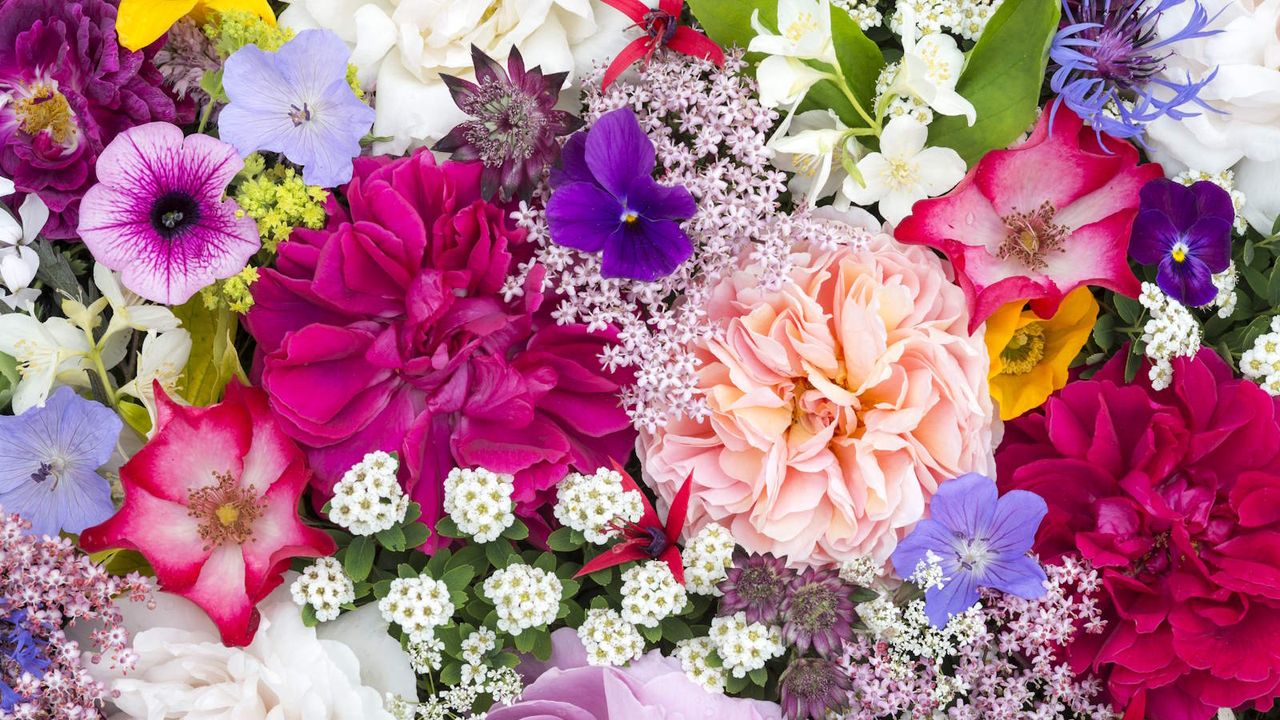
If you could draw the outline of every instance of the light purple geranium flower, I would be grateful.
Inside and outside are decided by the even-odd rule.
[[[601,272],[604,277],[653,281],[670,274],[692,254],[692,243],[677,222],[694,216],[697,204],[684,186],[665,187],[651,178],[656,165],[655,149],[631,108],[624,108],[602,115],[589,130],[570,137],[562,152],[563,169],[552,177],[557,187],[547,206],[547,218],[553,241],[588,253],[602,252]]]
[[[360,140],[371,130],[376,112],[357,97],[346,79],[350,49],[335,33],[325,30],[306,30],[271,54],[249,44],[226,59],[222,85],[230,101],[218,118],[220,137],[235,146],[243,157],[260,150],[279,152],[292,162],[302,166],[304,183],[331,188],[351,180],[353,169],[352,159],[361,153]]]
[[[181,129],[169,123],[148,123],[123,132],[102,152],[97,168],[99,183],[87,192],[81,206],[79,233],[95,260],[122,273],[123,285],[145,299],[178,306],[211,282],[236,275],[261,245],[255,221],[247,217],[237,217],[239,206],[232,200],[223,198],[226,187],[244,165],[233,147],[217,139],[199,133],[185,138]]]
[[[931,587],[925,593],[926,613],[933,626],[943,627],[951,615],[963,613],[979,600],[978,588],[989,588],[1031,600],[1043,596],[1046,576],[1039,564],[1027,555],[1041,521],[1047,512],[1046,503],[1037,495],[1027,491],[1013,490],[998,498],[996,483],[984,476],[971,473],[942,483],[930,502],[930,518],[921,521],[897,547],[892,556],[893,567],[901,577],[909,577],[931,552],[940,559],[944,580],[943,588]]]
[[[17,416],[0,416],[0,505],[30,521],[32,534],[56,536],[60,530],[75,533],[103,522],[115,512],[109,482],[96,471],[110,459],[123,424],[112,410],[98,403],[82,398],[66,386],[56,390],[42,406],[32,408]]]

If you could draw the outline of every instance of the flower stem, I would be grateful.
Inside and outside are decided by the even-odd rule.
[[[873,117],[867,113],[858,99],[851,91],[848,81],[838,63],[832,66],[839,83],[837,83],[841,91],[857,113],[867,124],[877,137],[880,135],[882,128],[878,119]]]

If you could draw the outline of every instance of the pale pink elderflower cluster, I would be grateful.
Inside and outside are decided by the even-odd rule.
[[[1062,565],[1045,567],[1048,578],[1046,596],[1033,601],[985,591],[978,611],[983,623],[944,655],[905,657],[896,646],[895,633],[918,635],[922,630],[910,626],[919,620],[907,609],[898,623],[874,635],[860,635],[846,645],[842,663],[851,677],[850,710],[844,720],[943,720],[1116,720],[1121,716],[1105,703],[1096,701],[1102,686],[1095,678],[1077,678],[1057,654],[1077,632],[1100,633],[1105,625],[1096,603],[1101,581],[1093,568],[1072,558],[1065,558]]]
[[[67,636],[67,630],[82,624],[94,647],[88,658],[91,663],[108,662],[113,666],[131,670],[136,658],[115,601],[124,597],[136,602],[150,602],[151,584],[135,572],[126,577],[115,577],[76,549],[70,539],[38,537],[25,533],[30,523],[0,508],[0,601],[0,616],[22,616],[48,664],[39,675],[23,671],[13,659],[0,652],[0,677],[22,700],[7,710],[0,709],[0,720],[85,720],[101,717],[101,707],[110,694],[106,686],[93,678],[82,662],[81,645]]]
[[[753,267],[762,268],[761,286],[775,290],[787,277],[793,245],[831,246],[842,239],[830,223],[805,215],[782,214],[779,199],[786,190],[786,175],[770,167],[766,141],[779,115],[759,105],[754,80],[746,72],[741,52],[730,53],[724,68],[673,53],[661,53],[641,71],[637,83],[618,82],[602,93],[599,88],[604,72],[598,68],[587,84],[585,119],[588,125],[603,114],[625,106],[633,108],[656,147],[659,183],[686,186],[698,203],[697,214],[681,225],[694,243],[693,257],[669,276],[655,283],[601,278],[598,257],[552,243],[540,204],[522,206],[513,216],[539,250],[505,286],[509,298],[519,294],[525,275],[535,262],[547,268],[544,288],[560,295],[553,315],[559,323],[584,323],[597,332],[616,327],[619,340],[600,358],[607,369],[631,368],[636,378],[621,398],[635,425],[651,432],[680,416],[703,420],[709,411],[697,384],[698,361],[690,349],[717,331],[707,319],[705,306],[712,286],[746,257]]]

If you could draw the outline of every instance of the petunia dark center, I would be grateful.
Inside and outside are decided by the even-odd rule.
[[[172,239],[197,223],[200,218],[200,208],[196,200],[189,195],[179,192],[169,192],[162,196],[153,204],[150,216],[151,227],[163,238]]]

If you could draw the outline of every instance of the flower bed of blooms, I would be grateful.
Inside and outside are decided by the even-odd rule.
[[[0,0],[0,720],[390,720],[716,718],[767,720],[1255,720],[1280,716],[1280,0]]]

